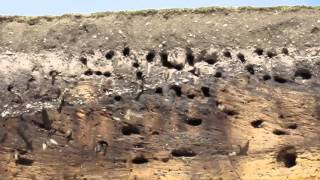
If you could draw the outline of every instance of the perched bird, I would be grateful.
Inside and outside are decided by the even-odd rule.
[[[244,156],[248,155],[247,152],[248,152],[250,140],[248,140],[246,144],[242,147],[239,145],[240,149],[240,151],[238,155],[244,155]]]

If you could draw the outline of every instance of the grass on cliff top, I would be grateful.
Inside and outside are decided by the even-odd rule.
[[[91,17],[98,18],[107,16],[112,15],[123,15],[142,16],[146,16],[158,14],[167,15],[177,15],[185,13],[189,13],[202,14],[217,12],[234,12],[257,11],[265,12],[270,11],[284,11],[286,12],[304,10],[320,10],[320,6],[280,6],[276,7],[267,7],[263,8],[255,7],[208,7],[192,9],[188,8],[180,9],[159,9],[161,10],[152,9],[133,11],[108,12],[103,12],[93,13],[89,15],[75,14],[67,14],[60,16],[34,16],[36,17],[28,16],[0,16],[0,22],[9,22],[13,21],[22,22],[26,22],[30,24],[34,24],[43,19],[50,21],[55,20],[53,19],[74,18]]]
[[[135,15],[143,15],[143,16],[155,14],[172,14],[191,13],[195,13],[202,14],[216,12],[223,12],[227,11],[231,12],[250,11],[295,11],[307,9],[308,10],[320,10],[320,6],[287,6],[267,7],[254,7],[248,6],[246,7],[206,7],[193,9],[189,8],[175,9],[159,9],[161,10],[152,9],[133,11],[108,12],[104,12],[92,13],[91,15],[96,17],[105,16],[111,14]]]

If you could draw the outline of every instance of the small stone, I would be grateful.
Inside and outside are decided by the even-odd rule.
[[[47,149],[47,144],[46,143],[42,143],[42,149],[45,150]]]
[[[119,121],[122,120],[118,117],[113,117],[112,116],[113,120]]]
[[[50,137],[49,141],[51,144],[58,145],[57,141],[51,138]]]

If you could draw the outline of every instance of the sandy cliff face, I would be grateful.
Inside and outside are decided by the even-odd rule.
[[[306,8],[278,9],[264,9],[171,11],[107,14],[87,16],[39,17],[34,18],[12,17],[2,17],[0,25],[0,76],[2,81],[0,99],[0,173],[2,179],[298,179],[320,179],[320,173],[320,73],[320,10]]]

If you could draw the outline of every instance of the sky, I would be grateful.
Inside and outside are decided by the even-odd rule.
[[[56,15],[75,13],[79,13],[86,14],[96,12],[131,10],[153,9],[176,8],[192,8],[212,6],[237,7],[240,6],[248,6],[265,7],[286,5],[289,6],[297,5],[316,6],[320,6],[320,0],[0,0],[0,15],[23,15],[27,16]]]

